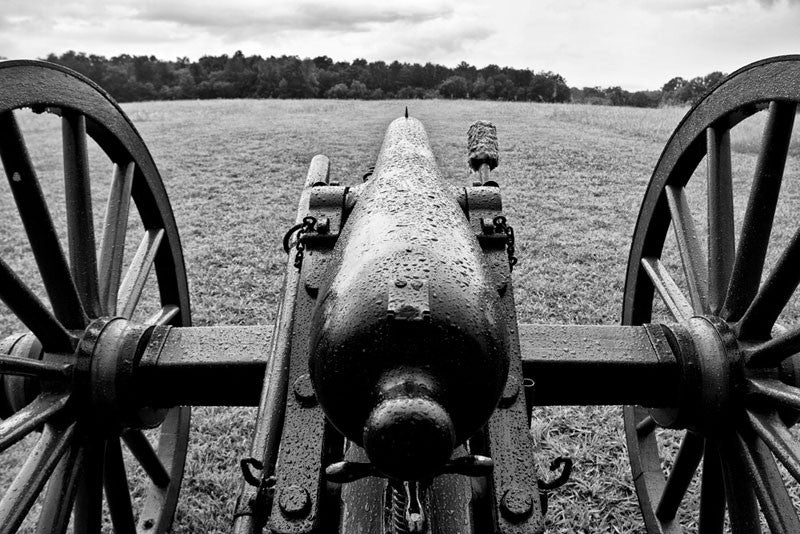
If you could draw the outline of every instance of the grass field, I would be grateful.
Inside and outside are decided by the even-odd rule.
[[[388,122],[403,114],[405,102],[269,101],[142,102],[124,106],[151,150],[166,184],[181,234],[191,290],[193,322],[197,325],[270,325],[275,317],[285,258],[279,241],[292,222],[308,163],[316,153],[331,157],[331,179],[354,184],[375,160]],[[472,120],[487,119],[497,126],[502,158],[495,178],[502,186],[505,212],[516,233],[519,264],[513,273],[519,320],[525,323],[612,324],[619,323],[627,255],[641,199],[664,144],[686,110],[673,108],[650,110],[519,103],[411,101],[408,114],[423,120],[444,175],[450,184],[469,184],[466,168],[466,131]],[[627,461],[620,407],[536,408],[532,429],[543,469],[554,456],[570,456],[576,464],[571,482],[553,495],[547,520],[551,532],[605,533],[644,532]],[[188,462],[174,532],[228,532],[239,477],[238,460],[246,455],[256,410],[204,408],[194,411]],[[46,194],[55,204],[62,188],[60,153],[45,135],[57,123],[50,117],[28,117],[23,123]],[[21,233],[7,184],[0,185],[0,253],[19,270],[34,276],[35,269]],[[785,202],[779,206],[777,238],[785,241],[796,226],[797,203],[800,199],[800,143],[795,134],[787,167]],[[733,136],[734,166],[738,192],[751,174],[761,122],[755,119]],[[101,178],[95,197],[99,198],[109,170],[99,167],[94,174]],[[0,339],[15,325],[7,318],[0,322]],[[703,192],[699,188],[692,205],[702,205]],[[63,207],[54,209],[55,220],[63,220]],[[96,206],[96,222],[102,219],[102,206]],[[784,320],[792,322],[798,317],[792,311]]]

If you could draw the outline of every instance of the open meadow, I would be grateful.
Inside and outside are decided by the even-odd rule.
[[[496,124],[501,153],[495,180],[501,184],[505,212],[516,234],[518,264],[513,273],[519,321],[528,323],[619,324],[627,258],[639,206],[662,148],[687,109],[679,108],[651,109],[593,107],[576,105],[458,101],[221,100],[136,103],[123,106],[149,147],[164,180],[181,235],[190,288],[192,316],[194,325],[271,325],[275,319],[286,257],[280,241],[294,220],[297,202],[311,157],[319,153],[331,157],[331,180],[355,184],[376,159],[387,124],[407,110],[424,123],[443,174],[449,185],[470,185],[466,162],[466,131],[472,121],[484,118]],[[620,406],[535,408],[531,430],[539,451],[541,473],[555,456],[569,456],[576,463],[571,481],[552,495],[546,522],[551,532],[620,533],[644,532],[626,453],[621,407]],[[228,532],[240,477],[239,460],[247,455],[256,409],[199,408],[194,410],[186,470],[173,533]],[[60,136],[57,118],[27,114],[22,126],[48,199],[63,198],[62,162],[59,146],[45,137],[52,128]],[[0,255],[29,278],[36,274],[6,181],[0,184]],[[795,230],[800,199],[800,141],[795,131],[785,177],[785,199],[779,206],[776,235],[785,241]],[[756,117],[732,136],[737,193],[746,193],[743,183],[751,176],[762,120]],[[10,318],[0,320],[0,340],[17,326]],[[104,200],[95,205],[95,225],[101,224]],[[797,298],[785,319],[785,323],[796,321]],[[11,474],[13,451],[0,464]],[[110,168],[91,168],[95,176],[110,175]],[[666,261],[682,284],[675,259]],[[738,222],[747,198],[736,201]],[[57,221],[65,219],[62,207],[52,208]],[[702,204],[702,189],[691,202]],[[93,196],[104,199],[100,188]],[[676,445],[666,438],[665,448]]]

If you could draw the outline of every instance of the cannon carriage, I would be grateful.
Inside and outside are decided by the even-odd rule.
[[[753,64],[729,76],[692,108],[666,145],[645,195],[631,246],[620,326],[520,324],[516,319],[512,276],[515,259],[513,222],[504,215],[500,184],[493,176],[498,151],[490,124],[476,123],[469,141],[472,185],[445,187],[420,121],[404,116],[391,123],[373,172],[360,185],[331,183],[327,157],[312,160],[293,226],[284,243],[288,253],[282,303],[274,327],[192,327],[181,245],[167,195],[150,154],[126,115],[98,86],[63,68],[37,62],[0,63],[0,155],[48,302],[0,258],[0,297],[19,320],[19,329],[1,335],[0,450],[10,450],[28,435],[32,450],[0,501],[0,532],[15,532],[29,514],[40,532],[99,532],[106,516],[116,532],[167,532],[172,522],[188,448],[189,406],[258,406],[258,417],[234,518],[233,532],[318,533],[525,533],[542,531],[545,498],[569,473],[549,481],[537,471],[529,427],[537,405],[625,405],[624,418],[635,487],[648,533],[684,532],[678,517],[687,488],[702,462],[701,499],[697,520],[699,532],[759,532],[762,516],[771,532],[800,532],[800,523],[779,467],[800,478],[800,447],[791,433],[800,399],[795,368],[800,336],[796,325],[780,325],[779,317],[800,281],[797,232],[767,271],[765,261],[800,94],[800,60],[784,56]],[[61,116],[67,228],[55,228],[15,116],[28,110]],[[745,203],[734,198],[729,131],[758,112],[768,117]],[[87,144],[98,145],[113,169],[102,226],[94,227]],[[703,160],[707,164],[705,218],[693,213],[688,184]],[[681,446],[674,458],[663,458],[655,437],[662,427],[681,434]],[[147,478],[133,500],[125,468],[134,461]],[[127,235],[130,213],[140,222],[139,235]],[[737,240],[734,205],[745,210]],[[654,306],[669,313],[667,321],[653,319]],[[674,233],[674,248],[664,247],[669,233]]]

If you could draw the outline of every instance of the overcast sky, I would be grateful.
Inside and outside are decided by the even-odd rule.
[[[490,64],[559,72],[571,86],[618,85],[630,90],[659,88],[670,78],[678,75],[688,78],[718,70],[729,72],[759,58],[800,52],[800,0],[441,0],[416,0],[409,2],[384,2],[377,0],[300,1],[216,0],[87,0],[75,1],[0,0],[0,57],[31,58],[71,50],[109,56],[125,53],[154,55],[165,60],[188,55],[190,59],[242,50],[245,54],[314,56],[327,55],[338,61],[356,59],[441,63],[452,67],[463,60],[480,67]]]

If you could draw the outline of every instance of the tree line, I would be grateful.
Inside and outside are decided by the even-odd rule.
[[[181,58],[171,61],[160,60],[153,56],[121,55],[109,58],[70,51],[60,55],[50,54],[46,59],[80,72],[99,84],[119,101],[230,98],[334,98],[365,99],[457,98],[551,102],[569,102],[571,91],[559,74],[489,65],[480,69],[463,62],[453,68],[431,63],[427,64],[357,60],[350,62],[336,61],[326,56],[302,59],[295,56],[246,56],[239,50],[234,55],[204,56],[197,61]]]
[[[335,61],[327,56],[301,59],[296,56],[245,56],[240,50],[232,55],[204,56],[194,62],[185,57],[170,61],[158,59],[154,56],[119,55],[110,58],[72,51],[60,55],[50,54],[45,59],[80,72],[97,83],[119,101],[234,98],[324,98],[347,99],[400,99],[433,98],[547,102],[570,102],[604,105],[650,107],[691,103],[724,75],[719,72],[688,80],[678,77],[667,82],[661,90],[629,92],[618,87],[602,88],[598,87],[570,88],[562,76],[556,73],[489,65],[480,69],[463,61],[452,68],[443,65],[376,61],[356,59],[351,62]]]
[[[629,92],[617,86],[604,88],[598,87],[571,88],[571,102],[598,105],[644,107],[659,107],[675,105],[686,105],[693,104],[697,101],[709,90],[725,77],[724,73],[716,71],[704,76],[699,76],[688,80],[681,77],[675,77],[670,80],[659,90]]]

